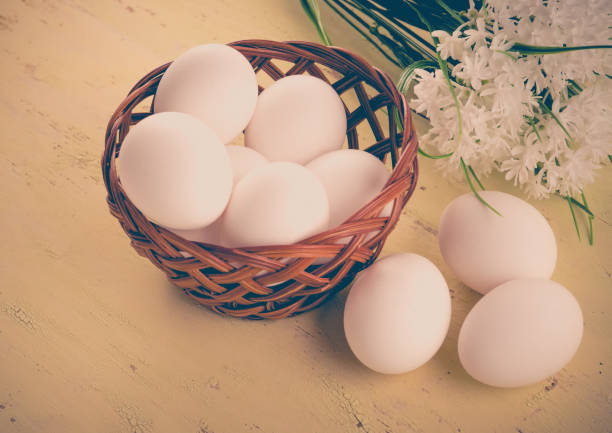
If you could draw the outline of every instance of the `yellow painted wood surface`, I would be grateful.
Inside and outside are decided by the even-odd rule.
[[[581,348],[568,366],[543,383],[520,389],[497,389],[478,384],[461,369],[456,351],[457,337],[463,318],[480,297],[457,281],[442,261],[435,238],[439,215],[448,201],[467,190],[465,185],[450,185],[435,172],[432,163],[423,160],[419,186],[383,253],[410,251],[426,256],[442,269],[452,291],[452,321],[447,340],[432,361],[412,373],[387,377],[367,370],[352,356],[342,333],[342,312],[346,291],[315,312],[280,321],[253,322],[221,317],[197,305],[169,283],[157,269],[134,252],[115,219],[108,213],[99,165],[107,119],[135,81],[147,72],[196,44],[254,38],[316,41],[316,34],[295,1],[273,0],[242,1],[80,0],[3,0],[0,5],[0,244],[0,432],[185,432],[194,433],[291,432],[604,432],[612,431],[612,256],[612,169],[601,170],[597,183],[586,190],[597,217],[595,246],[577,240],[566,204],[558,199],[533,203],[549,220],[558,239],[559,257],[553,279],[571,289],[584,311],[585,333]],[[324,18],[334,43],[359,53],[397,78],[398,73],[348,27],[324,8]],[[513,192],[500,178],[486,180],[488,187]]]

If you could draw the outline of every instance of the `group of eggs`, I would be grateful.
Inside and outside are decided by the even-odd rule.
[[[580,307],[572,294],[560,284],[549,280],[555,267],[557,251],[554,235],[546,219],[531,205],[512,195],[495,191],[485,191],[480,194],[504,216],[497,216],[471,194],[462,195],[451,202],[441,215],[438,237],[440,250],[445,261],[454,274],[469,287],[484,295],[469,312],[461,327],[458,338],[458,353],[461,364],[472,377],[488,385],[503,387],[517,387],[536,383],[555,373],[571,360],[579,346],[583,331],[583,317]],[[444,341],[450,324],[451,308],[449,289],[441,273],[432,262],[419,255],[404,253],[383,258],[361,273],[350,290],[344,310],[344,329],[349,346],[360,361],[371,369],[382,373],[395,374],[410,371],[424,364],[434,356]]]
[[[342,148],[346,133],[347,121],[343,101],[329,84],[315,77],[301,75],[282,77],[259,94],[256,75],[248,60],[238,51],[226,45],[211,44],[195,47],[178,57],[161,77],[154,101],[154,113],[132,127],[122,143],[118,160],[118,172],[124,192],[147,218],[186,239],[229,247],[291,244],[341,224],[380,192],[391,175],[382,162],[367,152]],[[561,368],[575,355],[583,333],[582,313],[574,297],[560,285],[549,280],[556,262],[556,244],[552,230],[542,215],[526,202],[505,193],[484,191],[485,199],[502,212],[503,217],[496,216],[469,193],[449,203],[440,220],[439,243],[444,260],[462,282],[485,295],[475,306],[462,324],[458,344],[459,358],[466,371],[476,379],[493,386],[520,386],[537,382]],[[413,370],[431,359],[441,346],[449,328],[451,308],[448,286],[439,270],[428,260],[415,254],[397,254],[378,261],[359,275],[347,298],[344,314],[345,335],[353,352],[366,366],[383,373],[400,373]],[[245,147],[227,144],[244,131]],[[391,214],[389,205],[380,214]]]
[[[346,137],[347,120],[343,102],[331,85],[315,76],[293,75],[280,78],[259,94],[256,75],[249,61],[238,51],[226,45],[209,44],[192,48],[177,58],[169,67],[160,80],[153,103],[153,114],[131,127],[121,146],[117,166],[122,187],[133,204],[150,220],[189,240],[230,247],[291,244],[339,225],[377,195],[388,180],[390,173],[381,161],[367,152],[342,148]],[[244,146],[228,144],[244,131]]]

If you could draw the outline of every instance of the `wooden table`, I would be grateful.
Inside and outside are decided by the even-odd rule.
[[[585,332],[579,352],[567,367],[540,384],[518,389],[494,389],[472,380],[459,365],[456,347],[460,324],[480,296],[459,283],[442,261],[436,242],[436,229],[441,211],[451,199],[468,190],[465,185],[451,185],[441,178],[429,161],[423,161],[419,184],[383,254],[408,251],[426,256],[442,269],[451,289],[453,312],[448,338],[432,361],[412,373],[389,377],[367,370],[352,356],[342,333],[342,312],[346,291],[317,311],[281,321],[252,322],[221,317],[199,306],[166,281],[164,274],[134,252],[116,220],[108,212],[99,164],[107,118],[140,76],[196,44],[254,38],[317,41],[316,34],[296,1],[272,0],[242,1],[163,1],[7,0],[0,6],[0,45],[3,59],[0,71],[0,220],[2,249],[0,299],[0,432],[189,432],[193,433],[288,432],[603,432],[612,430],[612,283],[612,222],[611,169],[607,167],[587,192],[597,216],[595,246],[577,240],[566,203],[558,199],[533,203],[549,220],[558,239],[559,257],[553,279],[568,287],[578,299],[584,312]],[[334,43],[361,54],[396,78],[399,74],[356,34],[324,8],[324,18]],[[514,192],[498,177],[486,180],[488,188]]]

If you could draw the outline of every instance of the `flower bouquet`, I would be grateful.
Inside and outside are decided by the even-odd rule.
[[[485,189],[478,178],[498,171],[533,198],[540,199],[555,195],[567,200],[579,239],[580,235],[575,209],[585,212],[588,219],[588,240],[593,243],[592,213],[582,188],[594,181],[596,170],[612,162],[612,53],[610,20],[612,4],[604,0],[525,1],[492,0],[487,2],[463,1],[323,0],[329,7],[359,32],[388,59],[403,70],[397,83],[399,89],[414,96],[410,103],[416,113],[427,118],[431,127],[421,138],[422,148],[418,150],[422,156],[437,159],[437,166],[448,178],[464,177],[477,198],[496,212],[478,193],[477,187]],[[301,0],[301,4],[316,27],[324,43],[332,44],[322,24],[316,0]]]

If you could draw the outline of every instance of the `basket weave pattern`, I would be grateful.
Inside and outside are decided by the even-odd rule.
[[[382,192],[341,225],[295,244],[283,246],[267,246],[231,249],[188,241],[148,220],[128,199],[117,176],[116,163],[122,142],[132,125],[152,114],[152,109],[142,112],[133,111],[143,100],[155,94],[159,82],[170,63],[157,68],[138,81],[111,117],[106,132],[105,147],[101,162],[104,181],[108,192],[107,201],[111,214],[117,218],[135,250],[165,272],[169,280],[198,302],[221,314],[254,319],[276,319],[298,314],[316,307],[351,282],[355,274],[375,260],[415,188],[418,172],[416,153],[418,145],[408,106],[388,76],[359,57],[342,49],[305,42],[277,42],[261,40],[247,40],[229,44],[248,58],[256,72],[262,71],[276,81],[286,75],[307,73],[322,79],[331,84],[340,96],[353,89],[361,106],[351,111],[347,108],[347,139],[350,148],[360,149],[356,126],[367,121],[376,141],[373,145],[360,147],[383,160],[389,157],[394,168],[390,178]],[[405,127],[398,125],[393,115],[388,116],[388,127],[382,128],[375,111],[382,109],[390,114],[397,110]],[[391,216],[376,217],[389,201],[394,201]],[[285,73],[274,63],[275,59],[293,63]],[[326,68],[334,70],[339,78],[331,78],[322,71]],[[379,93],[373,97],[368,96],[364,83]],[[328,262],[321,265],[312,265],[318,258],[328,258]]]

